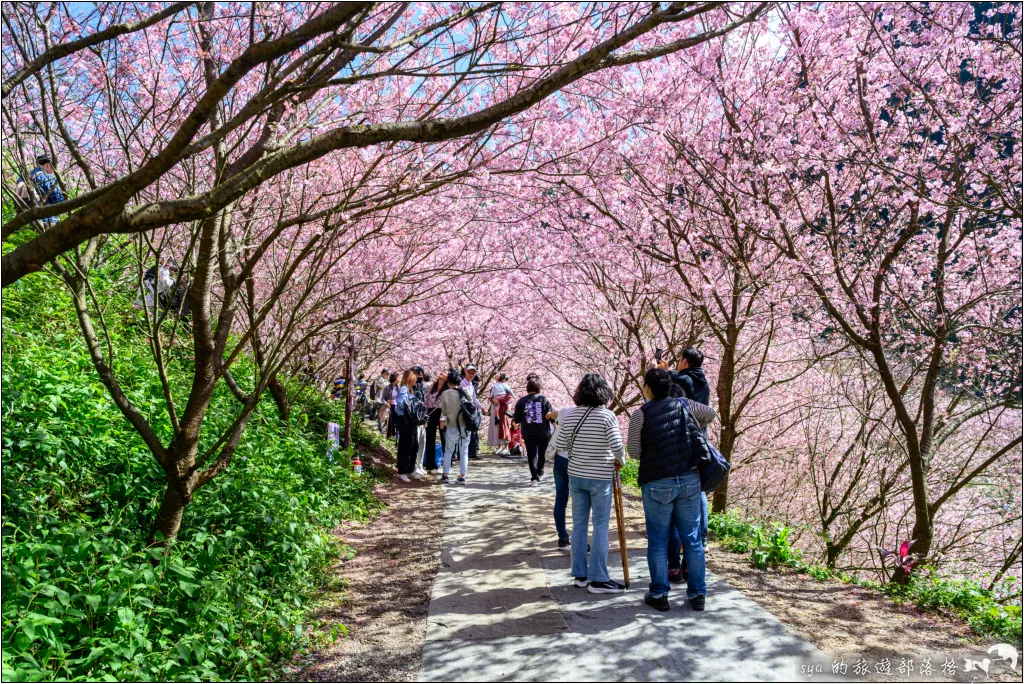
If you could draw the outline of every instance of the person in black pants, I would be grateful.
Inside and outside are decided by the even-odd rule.
[[[397,416],[398,439],[396,461],[398,479],[408,483],[411,479],[420,479],[420,475],[416,470],[418,437],[419,427],[412,416],[407,414],[410,402],[415,399],[416,375],[412,370],[407,370],[403,375],[395,405]]]
[[[527,452],[528,462],[531,474],[531,486],[536,486],[543,476],[545,454],[551,433],[551,424],[545,417],[553,410],[551,404],[541,393],[541,385],[539,376],[532,374],[527,377],[526,388],[528,393],[517,401],[512,420],[520,427]]]
[[[395,407],[398,391],[398,373],[392,373],[389,377],[389,384],[384,391],[384,400],[388,406],[388,418],[387,423],[386,438],[397,438],[398,419]]]
[[[436,448],[438,431],[440,434],[440,440],[443,452],[445,439],[444,430],[440,430],[440,420],[442,413],[439,403],[441,394],[447,387],[447,374],[439,374],[437,380],[426,392],[425,404],[428,410],[428,418],[426,426],[425,448],[423,452],[423,469],[432,474],[437,471],[439,465],[436,460]]]

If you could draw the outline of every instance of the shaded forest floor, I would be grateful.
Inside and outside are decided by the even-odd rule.
[[[444,491],[432,478],[405,484],[396,479],[390,482],[385,478],[373,492],[387,506],[374,519],[364,522],[345,523],[335,530],[338,539],[355,551],[354,557],[338,563],[333,569],[333,577],[321,598],[314,641],[320,646],[284,669],[285,676],[294,681],[416,681],[419,671],[432,585],[439,565],[443,528]],[[390,469],[394,459],[378,452],[375,459],[382,470]]]

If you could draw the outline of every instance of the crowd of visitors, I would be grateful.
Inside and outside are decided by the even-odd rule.
[[[523,441],[532,488],[544,482],[546,464],[551,463],[555,494],[553,516],[558,549],[569,550],[574,585],[595,594],[622,593],[626,586],[610,576],[608,565],[609,535],[614,484],[627,459],[636,459],[647,532],[647,558],[651,580],[643,601],[660,612],[670,609],[668,598],[673,584],[686,583],[686,596],[693,610],[703,611],[706,599],[705,560],[708,521],[707,488],[700,465],[708,457],[707,428],[717,415],[710,405],[710,388],[703,372],[703,354],[695,348],[686,348],[673,371],[664,360],[651,365],[644,374],[643,405],[630,413],[625,441],[612,406],[614,393],[602,375],[588,372],[580,381],[573,396],[573,405],[555,409],[544,395],[540,376],[531,372],[525,379],[524,392],[518,399],[506,373],[495,374],[484,405],[478,397],[481,380],[473,363],[460,363],[433,378],[419,365],[394,373],[385,368],[371,384],[360,376],[356,387],[380,431],[397,442],[397,476],[403,483],[438,475],[445,485],[455,464],[459,465],[456,483],[466,485],[470,461],[479,458],[478,434],[487,420],[486,444],[495,454],[508,455]],[[566,511],[571,501],[573,524],[567,526]]]

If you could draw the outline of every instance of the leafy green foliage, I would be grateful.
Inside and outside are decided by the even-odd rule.
[[[620,480],[625,485],[638,486],[639,461],[634,459],[628,459],[620,471]]]
[[[1020,645],[1022,641],[1022,606],[1001,604],[995,600],[991,591],[970,580],[942,578],[929,571],[924,574],[913,577],[908,585],[888,584],[883,587],[884,591],[899,602],[910,602],[920,609],[952,614],[966,621],[975,632],[981,635],[988,635]]]
[[[229,469],[200,490],[186,511],[180,536],[168,549],[145,549],[145,539],[166,483],[161,470],[98,381],[75,326],[69,297],[40,275],[26,278],[4,291],[2,643],[4,680],[213,680],[258,677],[304,642],[304,621],[320,578],[333,559],[344,552],[328,533],[340,518],[366,518],[376,507],[370,478],[354,478],[346,460],[328,461],[323,434],[305,412],[296,412],[290,424],[282,423],[269,396],[257,409]],[[163,396],[137,316],[126,296],[105,312],[117,354],[115,366],[131,399],[142,409],[165,440],[171,432],[163,416]],[[234,398],[226,391],[216,396],[203,427],[210,440],[238,414]],[[171,383],[184,397],[191,353],[179,344],[172,352]],[[307,405],[311,413],[334,409],[314,395]],[[244,362],[235,376],[245,377]]]
[[[317,434],[326,434],[328,421],[344,425],[345,405],[344,400],[338,401],[324,400],[321,393],[311,386],[295,387],[295,403],[304,408],[301,421]],[[370,448],[386,448],[387,442],[372,422],[360,421],[354,409],[351,436],[353,444]]]
[[[804,565],[799,550],[792,547],[790,540],[791,529],[775,523],[768,531],[759,525],[742,520],[734,511],[723,514],[713,514],[709,516],[709,533],[727,549],[735,553],[750,553],[751,564],[760,569],[781,565],[801,569]]]

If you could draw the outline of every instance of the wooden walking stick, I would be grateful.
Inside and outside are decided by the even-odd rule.
[[[621,484],[619,474],[619,469],[616,464],[613,481],[613,499],[615,507],[617,521],[619,544],[619,548],[622,562],[624,583],[625,587],[629,588],[630,580],[628,562],[628,552],[626,544],[626,535]]]

